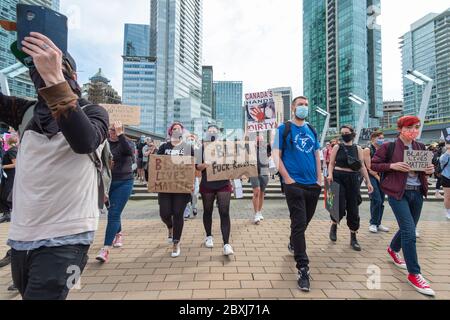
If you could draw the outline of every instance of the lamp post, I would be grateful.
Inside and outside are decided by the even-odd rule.
[[[355,144],[358,144],[361,136],[361,134],[364,124],[365,117],[368,110],[368,105],[367,101],[352,93],[351,93],[349,97],[350,100],[355,103],[361,106],[361,112],[356,132]]]
[[[326,117],[326,119],[322,134],[321,141],[321,147],[323,147],[325,143],[326,136],[330,125],[331,114],[323,109],[319,107],[317,107],[316,110],[316,112]]]
[[[10,92],[8,82],[8,78],[14,78],[21,74],[22,74],[28,71],[28,70],[29,69],[22,64],[20,62],[8,67],[1,70],[0,71],[0,86],[1,92],[5,95],[10,95]]]
[[[428,109],[434,83],[434,80],[427,76],[416,70],[408,70],[405,77],[413,82],[417,85],[421,86],[426,85],[423,93],[422,100],[419,113],[419,118],[422,123],[420,130],[418,139],[420,139],[422,135]]]

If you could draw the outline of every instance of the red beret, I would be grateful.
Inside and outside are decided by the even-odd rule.
[[[421,123],[421,121],[418,117],[414,116],[405,116],[401,118],[400,118],[397,123],[399,129],[401,129],[405,127],[409,127]]]

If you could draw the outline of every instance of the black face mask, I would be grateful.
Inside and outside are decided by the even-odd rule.
[[[347,143],[352,142],[355,137],[354,134],[344,134],[346,135],[342,135],[342,138],[345,143]]]

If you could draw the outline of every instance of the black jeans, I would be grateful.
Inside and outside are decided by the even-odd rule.
[[[231,231],[230,204],[231,198],[231,192],[218,192],[216,193],[210,193],[202,194],[203,205],[204,209],[203,221],[205,230],[207,237],[212,236],[212,218],[214,207],[214,202],[217,196],[218,209],[220,217],[221,225],[221,229],[224,245],[229,244],[229,240]]]
[[[65,300],[71,288],[76,284],[84,269],[88,260],[88,253],[90,246],[77,245],[48,248],[44,247],[31,251],[17,251],[13,249],[11,253],[11,266],[13,282],[18,289],[24,301],[25,300]]]
[[[286,198],[290,213],[291,223],[291,238],[290,240],[291,244],[294,248],[296,261],[298,270],[309,266],[309,259],[306,252],[306,247],[305,232],[315,213],[322,188],[318,185],[310,186],[304,186],[297,184],[285,185]]]
[[[354,173],[339,171],[334,171],[333,178],[334,176],[334,181],[340,185],[339,198],[339,204],[340,220],[347,216],[347,224],[350,230],[356,232],[360,229],[359,200],[361,195],[360,191],[361,187],[360,178],[360,172],[354,172]],[[340,222],[340,221],[336,221],[332,218],[333,222]]]
[[[158,196],[160,209],[160,216],[162,220],[166,225],[168,229],[173,229],[173,242],[176,244],[181,241],[182,232],[184,227],[184,212],[187,205],[191,200],[191,194],[164,194],[160,193]]]

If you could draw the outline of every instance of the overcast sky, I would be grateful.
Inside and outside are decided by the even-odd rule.
[[[213,65],[215,80],[235,80],[244,82],[244,92],[262,91],[269,88],[291,86],[295,95],[302,94],[303,82],[302,47],[302,0],[203,0],[203,65]],[[122,91],[122,60],[124,28],[125,23],[149,24],[150,9],[149,0],[61,0],[61,11],[69,16],[71,27],[69,38],[69,50],[78,62],[80,83],[84,83],[101,67],[107,77],[111,78],[113,87],[120,92]],[[431,12],[441,13],[449,7],[449,0],[382,0],[382,14],[377,21],[382,25],[383,47],[383,70],[384,100],[402,99],[401,57],[399,47],[399,37],[409,30],[411,24]]]

